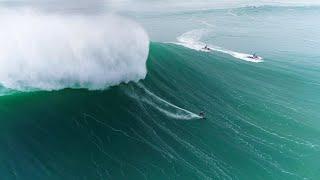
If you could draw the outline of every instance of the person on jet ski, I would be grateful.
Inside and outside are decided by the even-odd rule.
[[[211,50],[206,44],[205,47],[203,49],[207,50]]]
[[[259,59],[259,56],[255,55],[257,54],[255,53],[252,55],[248,56],[248,58],[255,59]]]

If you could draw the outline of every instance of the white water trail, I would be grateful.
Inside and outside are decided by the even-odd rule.
[[[131,97],[144,102],[150,105],[167,116],[176,119],[184,120],[188,120],[201,119],[202,117],[192,112],[177,106],[159,97],[150,91],[144,86],[142,84],[138,84],[139,87],[142,92],[142,96],[139,92],[140,95],[131,92],[127,92],[127,94]]]
[[[146,66],[146,62],[149,50],[149,39],[147,34],[143,28],[136,23],[125,18],[113,15],[93,15],[89,16],[81,15],[67,15],[49,14],[23,9],[16,10],[0,9],[0,25],[1,29],[0,38],[0,86],[10,89],[22,91],[39,90],[54,90],[66,88],[74,88],[103,89],[122,82],[137,81],[145,77],[147,71]]]
[[[198,119],[202,118],[198,115],[194,113],[182,108],[175,105],[157,96],[150,91],[142,85],[139,87],[144,88],[142,89],[156,101],[146,101],[148,104],[148,102],[151,104],[149,105],[154,105],[155,108],[164,113],[168,116],[173,118],[180,119],[184,119],[189,120],[194,119]],[[175,109],[175,111],[173,112],[166,110],[166,108],[171,109]]]
[[[188,48],[199,51],[208,52],[214,51],[223,53],[228,54],[238,59],[242,60],[256,63],[263,62],[263,58],[255,59],[249,58],[249,56],[253,56],[250,54],[242,53],[229,50],[216,46],[210,44],[206,44],[206,43],[201,41],[202,37],[211,32],[210,30],[206,29],[197,29],[185,33],[180,36],[177,38],[178,42],[173,44],[181,45]],[[207,45],[211,50],[202,49]]]

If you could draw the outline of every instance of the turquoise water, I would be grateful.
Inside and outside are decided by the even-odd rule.
[[[31,81],[23,82],[11,80],[20,86],[1,87],[0,106],[1,129],[0,134],[0,173],[3,179],[192,179],[320,179],[320,170],[318,164],[320,157],[320,111],[320,75],[319,71],[320,43],[319,6],[296,7],[263,6],[227,9],[212,9],[160,13],[123,13],[141,24],[147,31],[151,40],[146,66],[147,72],[146,77],[137,82],[122,83],[103,90],[72,89],[67,87],[69,82],[63,79],[62,85],[67,84],[66,88],[61,90],[46,91],[39,89],[24,89]],[[263,62],[251,62],[242,56],[256,52],[263,58]],[[207,44],[214,50],[210,52],[200,51],[203,44]],[[205,111],[206,119],[201,119],[196,115],[201,111]]]

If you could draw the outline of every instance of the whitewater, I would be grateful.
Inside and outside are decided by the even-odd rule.
[[[242,60],[256,63],[263,62],[263,58],[253,59],[249,57],[253,55],[251,54],[242,53],[229,50],[216,46],[201,41],[202,37],[210,33],[211,29],[195,29],[197,30],[192,30],[188,32],[182,34],[181,36],[177,37],[178,42],[174,44],[176,44],[184,46],[188,48],[209,53],[209,52],[214,51],[223,53],[228,54],[238,59]],[[203,48],[206,46],[211,50],[207,50]]]
[[[149,50],[149,41],[148,36],[144,29],[136,23],[126,18],[110,14],[104,15],[87,16],[79,15],[62,15],[48,14],[41,12],[26,9],[18,10],[11,10],[1,9],[0,18],[0,24],[1,28],[0,41],[0,84],[5,88],[22,91],[39,90],[56,90],[66,88],[75,88],[104,89],[110,86],[118,84],[122,82],[137,81],[144,78],[147,72],[145,65]]]

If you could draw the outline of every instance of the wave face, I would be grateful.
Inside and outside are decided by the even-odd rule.
[[[149,40],[147,35],[143,28],[130,20],[112,15],[96,15],[92,16],[70,15],[52,15],[24,10],[18,10],[14,11],[6,10],[1,10],[0,17],[1,32],[0,37],[0,84],[7,88],[21,91],[38,89],[43,90],[54,90],[66,88],[76,88],[103,89],[109,86],[118,84],[122,82],[136,81],[145,77],[146,73],[146,65],[145,65],[149,50]]]
[[[104,91],[95,91],[68,89],[50,92],[44,91],[19,93],[0,97],[0,115],[1,123],[0,140],[2,163],[0,170],[2,176],[8,179],[79,179],[86,177],[93,180],[100,179],[241,179],[318,179],[320,175],[316,173],[318,168],[320,145],[319,136],[319,96],[315,96],[320,90],[317,75],[308,76],[312,71],[289,65],[294,71],[289,71],[278,63],[249,63],[242,61],[235,61],[233,57],[225,54],[207,54],[172,44],[152,43],[147,64],[148,74],[144,80],[112,87]],[[206,119],[201,119],[196,115],[201,111],[205,111]]]

